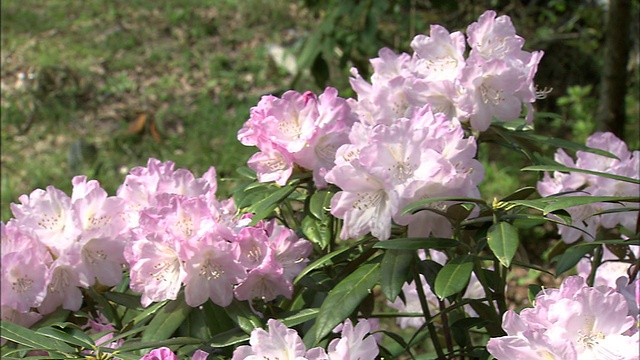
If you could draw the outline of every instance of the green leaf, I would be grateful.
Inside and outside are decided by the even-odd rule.
[[[319,312],[319,308],[308,308],[306,309],[302,309],[298,311],[291,315],[284,316],[279,318],[282,323],[288,327],[292,327],[316,318]]]
[[[143,308],[141,304],[141,296],[137,295],[115,292],[104,292],[102,295],[108,300],[125,307],[131,309],[142,310]]]
[[[537,284],[529,284],[528,287],[528,297],[530,304],[535,304],[535,299],[538,293],[542,290],[542,286]]]
[[[0,321],[0,336],[5,339],[28,347],[33,349],[42,350],[53,350],[68,353],[74,353],[75,349],[63,342],[39,333],[30,329],[25,328],[19,325],[4,321]]]
[[[284,186],[268,196],[248,208],[247,211],[255,214],[250,223],[249,226],[253,226],[263,219],[270,215],[280,202],[294,192],[299,182],[298,180],[293,180]]]
[[[263,326],[262,322],[251,310],[247,302],[242,302],[234,299],[230,305],[225,308],[227,314],[235,324],[239,326],[241,330],[242,330],[249,335],[254,328],[260,328]]]
[[[239,328],[235,328],[216,335],[211,338],[209,342],[210,346],[217,348],[221,348],[241,343],[249,340],[250,336]]]
[[[164,340],[170,338],[188,316],[192,308],[185,302],[183,293],[175,300],[170,302],[158,311],[149,324],[148,328],[142,333],[142,342],[151,342]]]
[[[521,169],[521,171],[548,171],[571,172],[576,172],[589,174],[621,181],[636,184],[640,184],[640,179],[636,179],[609,173],[600,172],[582,169],[576,168],[567,167],[562,165],[537,165],[535,166],[529,166]]]
[[[402,214],[414,213],[429,207],[426,206],[426,205],[437,202],[450,201],[468,203],[473,203],[486,206],[487,204],[485,200],[465,197],[439,197],[437,198],[431,198],[416,202],[411,204],[407,206],[402,210]]]
[[[95,345],[95,342],[83,331],[74,324],[70,323],[65,323],[67,324],[63,324],[64,330],[52,327],[44,327],[37,330],[36,332],[44,335],[53,339],[59,340],[74,345],[88,349],[92,349]]]
[[[342,248],[338,250],[333,251],[330,253],[325,255],[314,261],[310,264],[303,270],[297,275],[293,282],[294,285],[298,283],[302,278],[310,272],[321,267],[332,264],[332,259],[342,254],[351,250],[356,247],[360,246],[364,240],[355,243],[347,247]]]
[[[441,299],[456,294],[465,288],[470,278],[473,268],[473,257],[470,255],[463,255],[453,259],[443,266],[443,267],[438,273],[435,283],[435,294]]]
[[[543,212],[545,215],[549,213],[571,207],[590,204],[602,202],[640,202],[640,197],[627,197],[605,196],[568,196],[564,197],[555,197],[553,202],[544,207]]]
[[[527,139],[534,142],[541,142],[546,143],[552,146],[575,151],[581,151],[590,152],[599,155],[615,159],[619,159],[615,155],[606,151],[599,149],[589,147],[569,141],[563,139],[544,136],[538,134],[534,134],[530,132],[512,132],[511,135],[516,137],[523,138]]]
[[[559,258],[556,265],[556,277],[567,271],[571,269],[588,253],[594,250],[598,245],[590,244],[588,245],[578,246],[574,246],[567,249]]]
[[[301,224],[303,233],[307,239],[317,245],[322,249],[325,249],[331,242],[332,238],[332,234],[331,229],[328,223],[332,220],[329,216],[322,220],[318,220],[312,216],[308,215],[303,218],[302,224]]]
[[[536,188],[534,187],[525,187],[520,189],[519,189],[514,192],[511,194],[499,200],[501,202],[506,202],[514,200],[524,200],[531,195],[536,192]]]
[[[319,220],[323,220],[327,217],[327,213],[330,206],[331,200],[334,194],[332,191],[326,190],[319,190],[312,194],[309,201],[309,213],[314,217]]]
[[[247,166],[243,166],[236,169],[236,172],[240,175],[248,179],[253,180],[257,180],[256,172],[248,167]]]
[[[114,350],[113,354],[125,353],[137,350],[156,348],[163,347],[168,347],[174,345],[186,345],[203,344],[202,340],[194,338],[186,337],[173,337],[173,338],[156,341],[146,341],[141,339],[140,341],[129,341],[119,348]]]
[[[159,302],[152,305],[143,310],[143,311],[132,319],[127,326],[131,325],[134,326],[138,326],[147,322],[155,313],[170,301],[166,300],[165,301]]]
[[[517,229],[512,225],[506,222],[500,222],[491,226],[487,232],[488,244],[490,248],[503,266],[509,267],[519,245],[519,238]]]
[[[379,249],[409,250],[428,249],[440,249],[451,248],[459,246],[460,242],[456,240],[448,238],[437,238],[433,237],[431,238],[401,238],[382,241],[377,242],[373,247]]]
[[[415,257],[415,250],[399,250],[389,249],[386,250],[381,263],[381,275],[380,280],[382,291],[388,300],[394,302],[401,290],[403,285],[408,279],[410,275],[410,268]]]
[[[316,344],[333,330],[336,326],[353,313],[363,299],[367,297],[380,278],[380,263],[364,263],[352,273],[340,282],[328,295],[321,306],[315,325],[315,333],[310,332],[307,334],[313,336],[313,343]],[[305,343],[312,340],[305,338]]]
[[[311,67],[311,73],[314,79],[317,86],[322,89],[326,87],[327,82],[329,78],[329,66],[324,58],[322,53],[318,53]]]

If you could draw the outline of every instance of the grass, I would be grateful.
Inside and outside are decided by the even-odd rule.
[[[79,2],[2,1],[2,181],[1,206],[3,222],[10,218],[9,203],[17,201],[18,196],[52,184],[68,193],[71,188],[70,180],[74,175],[83,174],[99,180],[110,194],[114,194],[129,168],[146,164],[148,157],[174,161],[177,167],[187,168],[199,176],[211,166],[215,166],[220,177],[235,177],[235,168],[244,164],[255,149],[244,147],[236,139],[236,133],[248,117],[250,107],[257,103],[261,95],[282,92],[288,88],[291,76],[269,60],[265,44],[282,42],[281,35],[298,20],[295,8],[286,1],[217,1],[206,4],[200,1],[184,0],[157,3],[149,1]],[[267,25],[256,14],[256,8],[273,20]],[[232,183],[221,183],[221,193],[229,192]],[[131,124],[141,124],[141,117],[147,118],[137,130]],[[154,140],[152,126],[157,130],[158,135]]]

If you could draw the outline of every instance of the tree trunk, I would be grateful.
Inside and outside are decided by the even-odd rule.
[[[610,0],[607,17],[601,82],[600,95],[597,117],[599,130],[613,132],[619,139],[624,139],[624,133],[626,117],[625,108],[625,96],[627,92],[627,69],[630,47],[630,26],[632,6],[630,0]]]

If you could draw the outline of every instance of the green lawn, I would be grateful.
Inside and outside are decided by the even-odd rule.
[[[16,202],[19,195],[51,185],[69,192],[72,175],[83,174],[98,180],[113,195],[130,167],[144,165],[149,157],[170,160],[200,176],[210,166],[216,166],[220,177],[236,177],[235,168],[244,164],[255,149],[242,146],[236,139],[236,134],[261,96],[269,93],[280,94],[290,87],[291,75],[276,65],[267,52],[267,45],[291,42],[291,29],[295,22],[297,32],[303,31],[296,8],[284,0],[216,1],[206,2],[191,0],[165,1],[2,1],[2,181],[1,196],[2,220],[10,218],[9,203]],[[222,181],[221,192],[228,192],[231,182]],[[262,16],[268,16],[270,23],[263,23]]]

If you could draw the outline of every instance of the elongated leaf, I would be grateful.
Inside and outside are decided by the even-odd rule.
[[[46,327],[38,329],[36,332],[44,335],[50,338],[66,342],[66,343],[89,349],[93,348],[95,345],[93,339],[74,324],[70,324],[70,326],[66,326],[64,330],[52,327]]]
[[[319,312],[319,308],[309,308],[303,309],[298,311],[293,314],[289,315],[281,314],[285,316],[279,318],[282,323],[288,327],[292,327],[316,318]]]
[[[498,201],[502,202],[506,202],[514,200],[523,200],[530,196],[531,195],[536,192],[536,188],[534,187],[525,187],[520,189],[519,189],[503,198]]]
[[[387,297],[388,300],[393,302],[401,291],[402,287],[409,277],[410,275],[410,268],[415,257],[415,250],[398,250],[390,249],[385,251],[381,265],[381,273],[380,282],[383,294]]]
[[[536,142],[543,142],[548,144],[552,146],[575,151],[582,151],[589,152],[610,158],[617,159],[617,157],[613,154],[603,150],[589,147],[569,141],[563,139],[544,136],[538,134],[534,134],[530,132],[512,132],[511,135],[518,137],[527,139]]]
[[[491,226],[487,232],[488,244],[490,248],[503,266],[509,267],[519,245],[519,238],[517,228],[506,222],[500,222]]]
[[[374,248],[383,249],[407,250],[430,249],[440,249],[451,248],[459,246],[460,242],[456,240],[448,238],[437,238],[401,238],[388,240],[377,242],[374,246]]]
[[[437,202],[449,201],[458,202],[469,203],[473,203],[487,206],[486,201],[479,199],[464,197],[440,197],[436,198],[431,198],[416,202],[411,204],[407,206],[403,209],[402,214],[414,213],[418,211],[423,210],[429,204]]]
[[[640,239],[636,238],[634,239],[619,239],[601,240],[589,242],[583,242],[574,244],[571,246],[579,246],[602,245],[633,245],[640,246]]]
[[[257,179],[256,172],[248,167],[249,166],[243,166],[236,169],[236,172],[242,176],[251,180],[255,180]]]
[[[28,347],[33,349],[44,350],[53,350],[68,353],[74,353],[75,349],[63,342],[32,330],[10,322],[0,321],[1,337],[5,339]]]
[[[358,267],[355,271],[340,282],[328,295],[321,307],[315,324],[314,343],[316,344],[327,335],[340,323],[349,316],[370,293],[373,288],[378,282],[380,278],[380,263],[366,263]]]
[[[557,200],[553,202],[544,207],[543,212],[545,215],[555,211],[572,207],[577,206],[590,204],[602,202],[640,202],[640,196],[636,197],[626,197],[604,196],[569,196],[565,197],[560,197],[555,199]]]
[[[556,277],[576,266],[579,261],[588,253],[594,250],[598,245],[589,244],[592,246],[585,245],[583,246],[575,246],[571,247],[564,252],[560,257],[557,262],[556,267]]]
[[[251,310],[246,302],[242,302],[234,299],[234,300],[230,305],[225,308],[227,314],[235,324],[239,326],[239,328],[249,335],[254,328],[259,328],[263,326],[262,322]]]
[[[250,226],[257,224],[258,222],[266,217],[273,212],[280,202],[294,192],[296,188],[299,181],[295,180],[288,183],[288,184],[248,208],[247,211],[255,213],[249,225]]]
[[[125,307],[131,309],[142,310],[143,308],[141,304],[141,296],[137,295],[115,292],[104,292],[102,295],[108,300]]]
[[[473,270],[473,257],[470,255],[463,255],[450,260],[438,273],[435,283],[435,293],[441,300],[457,293],[464,289],[470,279],[471,273]]]
[[[334,194],[334,193],[328,190],[319,190],[314,193],[310,198],[309,203],[309,207],[308,209],[310,214],[319,220],[323,220],[327,217],[327,213],[330,206],[331,200]]]
[[[358,242],[351,245],[352,246],[342,248],[338,250],[332,252],[321,257],[310,264],[303,270],[297,275],[293,282],[294,285],[298,283],[302,278],[310,272],[316,269],[323,267],[332,263],[332,259],[346,252],[350,251],[354,248],[360,245],[363,241]]]
[[[150,320],[153,315],[160,309],[167,304],[169,304],[167,300],[160,302],[156,303],[150,306],[144,310],[139,314],[132,319],[127,326],[131,325],[135,327],[140,326]]]
[[[142,333],[142,342],[150,342],[161,341],[170,338],[180,325],[188,316],[192,308],[186,303],[182,294],[175,300],[170,302],[158,311],[149,324],[148,328]]]
[[[241,343],[249,340],[250,336],[239,328],[235,328],[216,335],[209,341],[210,346],[216,348],[222,348],[233,345]]]
[[[530,304],[534,304],[535,306],[535,299],[538,293],[543,289],[541,285],[537,284],[529,284],[528,287],[528,297]]]
[[[130,352],[136,350],[149,349],[153,349],[161,347],[166,347],[174,345],[186,345],[203,344],[202,340],[194,338],[186,337],[176,337],[157,341],[146,341],[142,340],[138,342],[131,341],[125,344],[121,347],[117,349],[113,352],[114,354],[125,353]]]
[[[589,174],[621,181],[636,184],[640,184],[640,179],[636,179],[609,173],[600,172],[582,169],[576,168],[567,167],[562,165],[537,165],[535,166],[529,166],[521,169],[521,171],[548,171],[571,172],[576,172]]]

